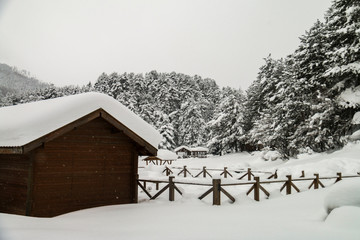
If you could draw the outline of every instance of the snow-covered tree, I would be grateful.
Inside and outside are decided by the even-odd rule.
[[[242,91],[237,90],[227,87],[222,90],[222,94],[220,103],[215,110],[215,114],[214,119],[209,122],[208,126],[210,130],[210,139],[208,143],[208,146],[213,153],[219,154],[230,152],[237,152],[243,150],[245,138],[243,128],[244,121],[243,120],[244,105],[245,97]]]

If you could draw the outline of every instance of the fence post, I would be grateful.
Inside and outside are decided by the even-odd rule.
[[[286,184],[286,193],[287,195],[291,194],[291,187],[292,175],[287,175],[285,176],[289,179],[288,180]]]
[[[167,169],[168,172],[167,175],[168,176],[173,172],[168,168]]]
[[[184,173],[184,177],[186,177],[187,170],[186,169],[186,164],[183,168]]]
[[[159,190],[159,183],[157,181],[156,186],[156,190]]]
[[[206,178],[206,166],[203,166],[203,177]]]
[[[316,173],[313,175],[315,176],[314,183],[314,189],[318,189],[319,187],[319,180],[320,182],[319,178],[319,174],[317,173]]]
[[[220,205],[221,203],[220,195],[221,191],[221,179],[213,179],[213,205]]]
[[[227,167],[224,167],[224,178],[227,178]]]
[[[302,174],[301,174],[300,178],[304,178],[305,176],[305,172],[306,171],[302,170]]]
[[[338,172],[337,175],[338,176],[335,182],[336,184],[337,182],[342,180],[342,173],[340,172]]]
[[[247,173],[248,177],[248,181],[251,181],[251,168],[248,168]]]
[[[170,176],[169,179],[169,201],[174,201],[175,197],[174,190],[174,186],[173,179],[174,181],[174,176]]]
[[[255,182],[254,187],[254,200],[259,201],[260,199],[260,185],[259,180],[260,182],[260,177],[254,177]]]

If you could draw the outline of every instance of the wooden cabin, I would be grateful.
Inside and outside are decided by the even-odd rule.
[[[97,93],[82,94],[37,102],[8,107],[0,108],[0,212],[40,217],[50,217],[82,209],[107,205],[133,203],[137,203],[137,183],[138,155],[156,155],[161,136],[157,131],[113,98]]]
[[[208,148],[202,147],[196,147],[192,148],[185,146],[181,146],[175,149],[175,153],[181,158],[188,158],[192,157],[197,158],[206,158],[208,153]]]
[[[178,156],[178,157],[182,158],[186,158],[190,156],[191,156],[191,149],[189,147],[185,146],[181,146],[179,147],[174,150],[175,152]]]
[[[201,147],[194,147],[196,148],[191,148],[191,157],[204,158],[206,158],[209,150],[207,149],[209,148]]]

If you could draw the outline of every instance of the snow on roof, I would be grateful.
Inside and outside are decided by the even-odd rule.
[[[190,149],[192,150],[190,151],[206,151],[207,153],[208,149],[209,148],[201,147],[195,147]]]
[[[100,93],[91,92],[41,101],[0,108],[0,146],[7,147],[12,147],[23,146],[82,117],[99,109],[103,109],[113,117],[155,148],[157,147],[161,140],[161,134],[142,119],[119,102],[111,97]]]
[[[191,151],[189,147],[185,146],[182,146],[175,148],[174,152],[175,151],[176,152],[184,148],[185,149],[189,151]]]
[[[185,149],[189,151],[207,151],[208,153],[209,149],[208,148],[202,147],[192,147],[192,148],[185,146],[181,146],[179,147],[174,150],[176,152],[184,148]]]
[[[171,151],[163,149],[159,149],[157,153],[157,157],[163,160],[176,160],[178,158],[177,154]]]

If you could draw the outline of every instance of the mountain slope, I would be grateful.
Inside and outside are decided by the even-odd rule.
[[[35,78],[29,76],[29,73],[25,71],[18,71],[15,67],[11,67],[6,64],[0,64],[0,98],[3,97],[8,93],[21,94],[19,93],[28,92],[37,89],[44,88],[49,86],[49,84],[41,82]]]

